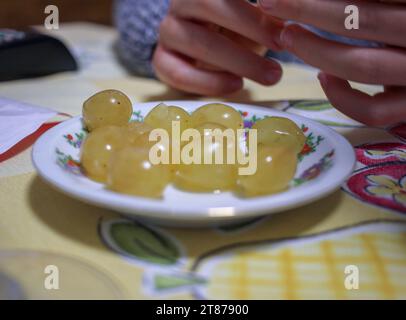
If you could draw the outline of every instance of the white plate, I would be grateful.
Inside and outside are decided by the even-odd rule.
[[[180,191],[171,186],[166,187],[163,200],[156,200],[119,194],[105,189],[103,185],[90,180],[81,173],[77,163],[79,159],[80,145],[87,132],[83,130],[81,118],[77,117],[62,123],[49,130],[38,139],[33,148],[33,162],[40,176],[46,181],[64,193],[85,202],[112,209],[141,220],[158,224],[183,227],[190,226],[198,227],[230,224],[272,213],[278,212],[303,205],[324,197],[338,188],[352,172],[355,162],[353,147],[340,135],[328,127],[300,116],[257,106],[229,103],[228,104],[241,111],[247,124],[265,116],[282,116],[292,120],[302,127],[308,137],[308,145],[299,165],[292,187],[286,191],[274,195],[248,199],[239,198],[232,193],[208,194],[189,193]],[[133,119],[141,120],[157,103],[135,104]],[[173,101],[165,103],[182,107],[191,112],[206,103],[199,101]]]

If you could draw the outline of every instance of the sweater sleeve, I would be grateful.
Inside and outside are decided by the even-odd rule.
[[[169,6],[169,0],[116,0],[114,7],[114,20],[119,33],[119,39],[116,47],[119,58],[124,65],[132,72],[138,75],[143,76],[154,77],[154,72],[151,63],[152,56],[158,39],[158,32],[160,23],[167,13]]]

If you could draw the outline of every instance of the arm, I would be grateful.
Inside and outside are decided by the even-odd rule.
[[[154,72],[151,63],[153,53],[157,42],[159,25],[167,13],[169,5],[169,0],[116,0],[114,10],[114,18],[120,37],[117,46],[117,50],[120,60],[134,73],[141,76],[154,76]]]

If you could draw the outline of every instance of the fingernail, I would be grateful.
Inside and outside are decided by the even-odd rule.
[[[259,3],[262,8],[266,11],[271,11],[275,6],[276,0],[260,0]]]
[[[286,28],[281,32],[280,37],[280,41],[283,47],[288,49],[292,47],[293,45],[293,32],[290,28]]]
[[[321,72],[319,72],[317,77],[318,77],[319,80],[322,87],[325,88],[327,87],[327,83],[328,81],[325,73]]]
[[[280,51],[278,50],[283,50],[284,47],[281,41],[281,35],[282,29],[277,36],[276,34],[276,37],[272,39],[272,41],[275,47],[274,50]]]
[[[271,70],[270,70],[264,74],[264,79],[266,84],[273,84],[279,81],[281,77],[282,73],[282,71],[281,70],[273,69]]]

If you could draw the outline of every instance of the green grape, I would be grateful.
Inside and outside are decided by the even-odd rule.
[[[186,111],[179,107],[175,106],[168,106],[162,103],[155,107],[149,112],[145,118],[144,122],[154,128],[165,129],[171,137],[172,127],[172,121],[180,121],[180,132],[182,132],[186,129],[190,127],[190,115]]]
[[[81,164],[87,176],[92,179],[99,182],[106,182],[107,176],[108,164],[113,153],[125,147],[128,143],[126,138],[125,129],[121,127],[111,126],[105,126],[107,127],[102,127],[95,130],[90,133],[85,140],[81,150]]]
[[[177,170],[177,165],[172,163],[171,145],[171,141],[169,138],[168,144],[158,138],[153,141],[154,132],[145,132],[138,137],[135,141],[130,144],[133,146],[139,148],[147,149],[149,151],[154,147],[156,151],[153,153],[158,155],[162,160],[162,165],[167,166],[174,177]],[[165,159],[165,154],[167,155]]]
[[[144,122],[143,122],[133,121],[135,122],[130,122],[127,126],[127,137],[129,141],[130,144],[133,144],[139,137],[145,133],[148,133],[153,130],[153,128]]]
[[[287,145],[292,146],[297,154],[300,153],[304,146],[306,141],[306,138],[302,131],[294,122],[289,119],[281,117],[267,117],[263,119],[258,121],[253,125],[252,129],[257,129],[257,143],[276,147],[282,145]]]
[[[137,139],[132,142],[131,145],[138,148],[142,148],[150,150],[154,146],[163,152],[167,152],[170,158],[170,140],[168,140],[168,144],[164,142],[158,138],[154,140],[154,136],[158,136],[153,132],[146,132],[140,135],[139,135]]]
[[[149,150],[146,148],[133,147],[132,146],[123,149],[115,153],[113,156],[109,166],[107,187],[112,190],[121,193],[138,196],[153,198],[161,198],[165,188],[170,182],[171,178],[171,174],[168,166],[152,164],[149,159]]]
[[[216,123],[221,125],[227,128],[230,128],[235,130],[243,128],[243,120],[241,115],[238,111],[231,107],[227,105],[218,103],[211,103],[203,106],[197,109],[192,113],[191,118],[191,126],[196,127],[201,124],[206,123]]]
[[[97,93],[84,102],[83,107],[83,117],[84,123],[89,132],[98,128],[111,125],[118,126],[125,126],[129,121],[132,114],[132,104],[129,98],[122,92],[115,90],[105,90]]]
[[[235,142],[232,143],[227,140],[222,146],[213,139],[208,145],[204,143],[204,136],[211,136],[205,129],[213,129],[227,130],[224,126],[217,124],[208,123],[197,126],[195,129],[199,131],[201,144],[197,146],[201,152],[199,160],[200,164],[188,164],[183,162],[178,166],[176,175],[174,179],[175,186],[180,189],[193,192],[216,192],[220,191],[233,190],[236,184],[238,167],[235,161],[231,164],[227,164],[227,152],[235,154]],[[223,152],[223,159],[222,164],[215,164],[215,152]],[[205,159],[212,159],[212,164],[205,164]],[[182,148],[187,148],[188,144]]]
[[[238,183],[238,188],[241,194],[245,197],[251,197],[277,193],[282,191],[288,188],[289,183],[293,178],[295,174],[297,166],[297,155],[292,148],[286,146],[272,147],[264,145],[259,145],[257,155],[257,170],[255,174],[251,175],[239,176]]]

